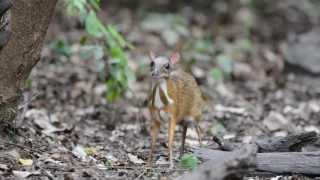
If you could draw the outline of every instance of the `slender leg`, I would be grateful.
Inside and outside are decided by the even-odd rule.
[[[199,123],[197,123],[196,126],[196,130],[198,137],[199,145],[201,148],[202,144],[202,136],[201,138],[202,134],[202,130],[200,126],[199,127]]]
[[[188,123],[183,123],[182,136],[182,141],[180,149],[180,159],[184,153],[185,141],[187,131],[188,125]]]
[[[160,122],[158,118],[157,119],[157,115],[153,120],[153,123],[151,129],[151,137],[152,139],[151,144],[151,148],[149,154],[148,165],[150,166],[152,161],[154,149],[155,147],[155,143],[159,132],[160,126]]]
[[[168,147],[169,147],[168,151],[169,149],[169,154],[170,168],[174,168],[172,167],[174,166],[172,156],[173,158],[173,143],[175,131],[176,121],[177,120],[173,117],[171,117],[169,127],[169,133],[168,131],[169,140]]]

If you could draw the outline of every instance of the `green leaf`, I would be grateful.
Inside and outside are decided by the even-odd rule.
[[[55,40],[49,44],[50,50],[51,48],[54,52],[67,57],[71,57],[70,56],[72,52],[71,48],[67,41],[66,40],[58,39],[59,40]]]
[[[90,4],[96,9],[99,10],[100,8],[100,0],[89,0]]]
[[[219,122],[215,122],[217,123],[214,123],[210,129],[210,133],[213,135],[217,135],[226,133],[226,130],[223,124]]]
[[[233,69],[233,63],[234,63],[232,59],[228,56],[224,55],[219,55],[217,58],[217,64],[222,71],[227,74],[231,74]]]
[[[223,79],[223,71],[222,73],[221,69],[214,67],[216,68],[212,68],[210,71],[210,74],[213,78],[214,79],[218,81],[224,80]]]
[[[110,25],[107,26],[107,31],[111,34],[112,38],[114,38],[118,43],[121,47],[125,47],[126,43],[122,36],[120,34],[116,29],[114,26]]]
[[[78,15],[81,22],[84,22],[85,28],[87,35],[82,37],[80,40],[80,44],[83,46],[80,52],[80,57],[84,59],[89,59],[93,56],[97,63],[100,72],[99,75],[104,78],[106,77],[105,75],[103,58],[107,53],[109,60],[109,65],[110,67],[107,75],[108,79],[106,82],[107,90],[106,99],[111,102],[115,100],[121,96],[128,89],[128,85],[130,81],[135,79],[135,75],[128,65],[128,59],[124,50],[125,47],[132,49],[134,48],[130,43],[126,42],[124,38],[113,25],[105,26],[96,14],[96,11],[99,10],[101,0],[64,0],[68,3],[67,6],[68,11]],[[104,38],[98,40],[103,40],[103,46],[93,45],[85,45],[92,40],[95,42],[102,37]]]
[[[197,167],[198,163],[198,158],[192,154],[184,154],[181,158],[180,162],[180,166],[183,168],[185,168],[191,170],[192,170]]]
[[[123,37],[114,26],[110,25],[107,26],[107,31],[110,33],[111,37],[115,39],[117,42],[122,48],[127,46],[128,47],[131,49],[134,49],[134,46],[131,44],[125,41]]]
[[[127,79],[127,81],[136,81],[135,73],[133,71],[129,66],[126,66],[125,71]]]
[[[111,57],[116,58],[122,58],[124,53],[121,47],[117,46],[114,46],[110,48]]]
[[[122,93],[122,91],[120,91],[119,86],[118,86],[116,81],[112,80],[109,79],[106,84],[107,84],[107,90],[106,99],[110,102],[112,102],[118,98],[119,98]]]
[[[98,38],[102,37],[103,33],[102,30],[103,26],[101,22],[97,17],[94,11],[90,11],[89,15],[86,17],[85,22],[85,28],[88,34],[93,36],[97,38]]]
[[[106,167],[112,167],[112,161],[108,159],[106,159],[104,163]]]
[[[241,48],[246,51],[250,51],[253,47],[251,40],[248,38],[241,40],[240,43]]]
[[[95,60],[102,60],[102,59],[104,55],[103,47],[102,47],[98,45],[88,45],[81,47],[81,50],[79,54],[81,59],[88,59],[93,56]]]
[[[81,37],[80,40],[80,45],[82,45],[82,46],[86,44],[88,40],[88,36],[85,35]]]
[[[25,86],[27,89],[31,89],[32,87],[32,79],[28,78],[25,82]]]
[[[73,16],[78,12],[79,14],[83,14],[87,11],[86,10],[85,6],[87,2],[86,0],[67,0],[67,12],[68,14]]]
[[[213,44],[211,40],[204,39],[200,39],[200,40],[195,41],[194,47],[195,45],[195,50],[199,53],[204,53],[213,52],[214,50]]]

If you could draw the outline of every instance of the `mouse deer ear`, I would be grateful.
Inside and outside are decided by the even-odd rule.
[[[170,57],[170,62],[173,64],[175,64],[179,62],[180,60],[180,53],[176,51],[176,52],[173,53]]]
[[[154,52],[150,50],[149,53],[149,57],[151,61],[154,61],[155,57],[155,56]]]

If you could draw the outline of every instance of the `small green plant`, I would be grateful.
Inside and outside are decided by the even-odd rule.
[[[214,122],[211,127],[209,132],[213,135],[219,135],[223,134],[223,136],[226,132],[226,130],[223,124],[222,123],[217,121],[218,122]]]
[[[180,166],[183,168],[190,170],[192,170],[197,167],[198,163],[198,159],[195,155],[191,154],[184,154],[181,158],[180,162]]]
[[[229,56],[225,55],[221,54],[223,55],[218,55],[216,58],[216,65],[218,65],[210,70],[210,74],[216,81],[220,81],[224,80],[229,79],[232,73],[233,69],[234,62]]]
[[[223,73],[221,69],[217,67],[215,67],[210,70],[210,74],[214,80],[218,81],[222,81],[223,79],[224,74]]]
[[[107,160],[106,159],[104,163],[106,167],[112,167],[112,161],[108,159]]]
[[[129,67],[128,63],[128,59],[124,50],[126,47],[133,48],[133,46],[125,41],[121,34],[120,34],[114,26],[110,25],[104,25],[102,21],[99,18],[96,13],[100,8],[100,0],[65,0],[67,5],[67,11],[69,15],[73,16],[77,16],[84,25],[85,30],[87,35],[80,39],[80,43],[85,53],[80,54],[80,56],[84,57],[92,55],[97,62],[101,73],[103,73],[105,69],[103,59],[104,57],[108,57],[108,72],[106,82],[107,90],[107,94],[106,96],[107,100],[111,102],[122,96],[128,88],[128,84],[130,80],[134,80],[134,74]],[[97,42],[98,39],[100,44],[88,44],[88,41],[93,42]]]
[[[212,40],[211,41],[209,37],[204,38],[195,40],[195,42],[192,42],[194,47],[195,51],[199,53],[207,53],[205,54],[213,53],[214,51],[214,46]]]
[[[229,56],[225,55],[219,55],[218,57],[217,55],[216,62],[218,66],[226,75],[230,75],[232,73],[233,69],[234,62]]]
[[[32,87],[32,79],[28,78],[25,83],[25,88],[27,89],[31,89]]]

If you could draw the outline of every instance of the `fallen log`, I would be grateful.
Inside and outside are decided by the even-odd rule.
[[[277,174],[303,174],[311,176],[320,176],[320,150],[315,152],[285,152],[263,153],[257,153],[256,161],[255,163],[257,171],[264,171],[271,172]],[[229,159],[230,156],[232,156],[232,152],[221,151],[217,150],[213,150],[201,148],[202,149],[194,150],[194,154],[199,157],[206,161],[212,162],[213,163],[217,163],[224,159]]]
[[[309,176],[320,176],[320,151],[308,152],[290,152],[293,151],[300,151],[303,146],[311,144],[320,139],[316,132],[308,132],[306,133],[297,134],[284,137],[268,138],[258,139],[251,144],[239,144],[223,142],[220,138],[214,137],[213,139],[219,146],[219,150],[214,150],[202,148],[194,150],[194,154],[205,161],[200,167],[193,172],[185,175],[179,178],[181,180],[189,180],[196,179],[203,180],[210,179],[221,180],[242,179],[242,177],[253,173],[257,174],[261,173],[284,174],[303,174]]]
[[[223,179],[228,180],[239,180],[243,179],[243,176],[253,169],[255,168],[257,147],[254,145],[250,146],[246,146],[238,150],[231,152],[217,151],[217,155],[213,156],[216,159],[203,163],[197,170],[190,174],[187,174],[177,179],[180,180],[219,180]],[[227,153],[227,156],[224,156],[224,153]],[[209,155],[211,152],[205,154]]]
[[[319,138],[316,132],[307,132],[303,133],[290,135],[286,137],[259,138],[253,142],[258,146],[258,152],[295,152],[300,151],[303,146],[311,144],[319,140]],[[219,138],[215,136],[214,135],[213,140],[215,142],[219,145],[219,149],[225,151],[232,151],[236,149],[239,149],[244,144],[237,143],[233,143],[225,142]]]
[[[319,138],[316,132],[304,132],[306,133],[295,134],[284,137],[263,138],[257,139],[255,143],[258,147],[258,151],[261,152],[294,152],[301,151],[302,147],[313,143],[317,141]]]

